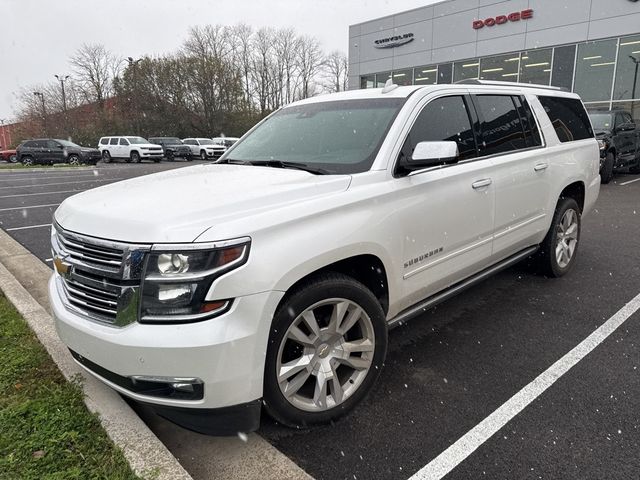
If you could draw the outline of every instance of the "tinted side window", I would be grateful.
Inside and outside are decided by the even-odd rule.
[[[45,140],[36,140],[38,141],[34,141],[32,147],[42,148],[46,148],[47,146],[47,141]]]
[[[112,145],[117,145],[118,143],[118,138],[114,137],[110,139],[109,144]]]
[[[124,138],[120,138],[119,143],[121,145],[129,145],[129,142]]]
[[[23,143],[22,146],[26,148],[32,148],[36,146],[36,142],[34,141],[27,141]]]
[[[60,147],[61,145],[57,142],[52,140],[48,140],[47,143],[47,148],[52,149],[56,149]]]
[[[525,140],[528,147],[536,147],[542,145],[541,137],[532,111],[525,97],[521,96],[522,97],[512,97],[515,103],[522,122],[525,135]]]
[[[417,118],[406,140],[401,153],[409,158],[419,141],[455,141],[458,145],[459,155],[458,159],[463,160],[477,156],[475,140],[465,100],[462,96],[450,96],[436,99],[426,105]]]
[[[100,140],[100,144],[103,145],[109,144],[108,143],[108,138],[101,138]]]
[[[480,150],[482,155],[490,155],[504,153],[520,149],[527,148],[524,132],[521,120],[511,96],[489,95],[476,95],[476,102],[481,120]]]
[[[538,97],[548,116],[561,142],[566,142],[579,140],[593,138],[594,136],[588,116],[580,100],[572,98],[554,97],[541,96]]]

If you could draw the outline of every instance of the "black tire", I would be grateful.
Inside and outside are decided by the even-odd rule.
[[[168,161],[174,161],[175,159],[174,152],[170,150],[169,149],[166,153],[166,157]]]
[[[189,162],[193,160],[193,156],[190,154],[189,154],[185,156],[185,160]]]
[[[73,154],[68,157],[68,163],[71,165],[80,165],[80,159],[78,155]]]
[[[361,401],[373,386],[383,366],[387,348],[387,325],[382,307],[372,292],[359,282],[348,276],[336,273],[329,273],[315,277],[288,295],[276,312],[272,323],[266,357],[264,383],[264,404],[269,415],[282,424],[294,427],[302,427],[333,421],[347,413]],[[286,398],[279,385],[277,368],[279,356],[290,346],[286,337],[288,330],[301,316],[306,310],[324,301],[329,302],[347,300],[351,306],[359,307],[366,313],[365,318],[361,316],[340,338],[347,341],[348,336],[354,332],[365,338],[364,321],[368,325],[369,333],[373,332],[373,352],[361,353],[361,360],[367,355],[368,368],[355,383],[347,371],[352,369],[346,366],[347,376],[335,375],[345,380],[344,385],[346,390],[352,385],[358,385],[340,402],[335,402],[335,387],[331,384],[330,389],[333,406],[320,411],[308,411],[294,405]],[[337,362],[333,356],[327,359],[327,343],[323,343],[315,351],[313,358],[322,361],[334,362],[332,368],[343,373],[341,362]],[[328,322],[329,314],[316,316],[318,331],[325,334],[330,326]],[[314,375],[308,374],[304,384],[295,391],[300,392],[308,385],[314,390],[317,379]],[[329,387],[325,388],[325,401],[329,396]],[[316,307],[330,309],[331,305]],[[355,375],[358,369],[353,369]],[[294,378],[295,374],[287,378]]]
[[[601,184],[608,184],[611,180],[613,176],[613,171],[615,162],[615,158],[613,152],[608,152],[606,155],[600,174],[601,178]]]
[[[640,172],[640,158],[639,156],[636,160],[636,164],[633,166],[629,168],[629,172],[633,174],[639,174]]]
[[[102,162],[105,163],[110,163],[111,161],[111,156],[109,151],[107,150],[103,150],[102,153]]]
[[[132,151],[130,154],[130,158],[131,162],[136,163],[140,163],[141,160],[140,157],[139,153],[136,151]]]
[[[12,163],[17,163],[17,154],[13,154],[9,156],[9,162]]]
[[[575,263],[580,242],[581,220],[581,211],[575,199],[568,197],[561,197],[556,207],[550,229],[541,245],[537,255],[538,265],[538,269],[541,273],[550,277],[560,277],[569,272]],[[566,265],[561,264],[558,260],[557,248],[560,242],[561,228],[561,222],[569,210],[574,211],[577,228],[575,235],[575,244],[571,253],[570,259]]]
[[[152,160],[156,163],[160,163],[161,161],[161,159],[159,158],[155,158]]]
[[[21,160],[21,162],[23,165],[24,166],[32,166],[34,163],[33,158],[30,156],[23,156]]]
[[[200,153],[200,159],[204,161],[207,160],[207,155],[205,150],[201,150]]]

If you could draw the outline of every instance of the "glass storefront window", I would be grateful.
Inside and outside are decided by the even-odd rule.
[[[511,81],[517,81],[520,58],[519,54],[512,54],[483,58],[480,63],[480,79],[488,80]]]
[[[425,85],[436,84],[438,77],[438,66],[424,66],[422,67],[416,67],[414,77],[415,75],[414,81],[415,85]]]
[[[384,86],[387,81],[387,80],[391,78],[391,72],[384,72],[376,74],[376,87],[379,88],[385,87]]]
[[[576,48],[575,44],[570,46],[558,47],[554,49],[551,81],[551,85],[572,91]]]
[[[574,91],[580,95],[584,102],[608,100],[611,98],[611,93],[615,63],[616,57],[617,39],[584,43],[578,46],[578,52],[576,62],[576,69]]]
[[[374,88],[375,86],[375,74],[371,75],[363,76],[360,77],[360,88],[363,89],[370,88]]]
[[[619,47],[613,100],[640,99],[640,36],[633,36],[631,37],[621,37]],[[633,91],[635,85],[635,92]]]
[[[534,50],[523,52],[521,58],[519,82],[523,83],[529,83],[534,84],[549,85],[551,76],[552,49],[542,49],[540,50]]]
[[[408,85],[412,85],[413,81],[413,69],[407,69],[405,70],[399,70],[393,72],[393,83],[401,86]]]
[[[437,83],[442,84],[447,84],[452,83],[453,78],[453,64],[449,63],[444,64],[440,64],[438,67],[438,78]]]
[[[465,60],[467,61],[457,62],[454,65],[454,83],[462,80],[471,79],[478,79],[479,67],[480,63],[478,59]]]

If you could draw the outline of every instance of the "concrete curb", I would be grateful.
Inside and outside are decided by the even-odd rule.
[[[82,171],[93,170],[96,166],[80,167],[63,167],[33,168],[18,168],[4,167],[0,166],[0,173],[8,172],[13,173],[17,173],[22,172],[26,173],[41,172],[66,171]]]
[[[192,478],[165,446],[120,396],[114,391],[83,371],[73,360],[64,344],[60,341],[55,330],[53,319],[41,304],[22,285],[32,285],[38,298],[46,302],[47,293],[45,288],[47,280],[51,274],[51,270],[0,229],[0,288],[8,299],[22,315],[66,378],[70,380],[80,375],[85,396],[85,403],[91,412],[98,413],[101,422],[108,435],[123,452],[132,468],[139,476],[156,480],[192,480]],[[22,271],[22,284],[9,269]]]

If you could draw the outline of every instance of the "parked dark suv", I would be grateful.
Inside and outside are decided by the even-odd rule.
[[[188,146],[183,144],[181,139],[174,137],[151,137],[147,140],[152,144],[161,145],[163,148],[164,157],[168,160],[172,161],[175,157],[180,157],[190,161],[192,159],[191,150]]]
[[[23,163],[23,165],[64,163],[75,165],[86,163],[95,165],[101,158],[99,150],[92,148],[83,147],[66,140],[54,139],[32,139],[24,142],[16,148],[17,161]]]
[[[629,112],[625,110],[590,111],[589,114],[600,148],[600,166],[601,182],[605,184],[611,181],[615,169],[628,168],[631,173],[640,173],[640,131]]]

